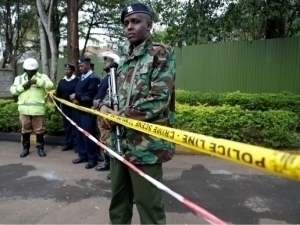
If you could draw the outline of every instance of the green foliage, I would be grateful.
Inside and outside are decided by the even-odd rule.
[[[176,103],[176,119],[175,128],[183,130],[210,136],[263,146],[280,149],[293,149],[298,147],[299,141],[299,137],[296,131],[297,124],[299,117],[294,113],[282,110],[257,111],[253,110],[245,110],[240,106],[230,106],[226,105],[220,106],[208,106],[197,104],[197,106],[191,106],[187,104]],[[0,118],[0,132],[20,132],[19,114],[17,108],[17,104],[11,100],[0,100],[0,112],[2,116]],[[62,124],[62,117],[58,111],[56,111],[53,105],[48,104],[46,109],[45,124],[47,134],[57,136],[62,136],[64,130]]]
[[[165,10],[161,14],[161,24],[166,26],[166,32],[165,43],[175,45],[179,47],[187,45],[193,45],[216,42],[239,41],[241,40],[246,41],[297,36],[299,36],[300,30],[300,1],[291,0],[281,1],[241,0],[237,1],[231,0],[225,0],[221,1],[217,0],[187,1],[175,0],[161,0]]]
[[[19,114],[17,108],[17,104],[12,100],[0,100],[0,116],[1,114],[0,121],[0,131],[5,132],[18,132],[20,129]]]
[[[12,100],[0,100],[0,131],[3,132],[20,132],[21,127],[20,124],[19,118],[18,107],[16,103]],[[59,112],[56,112],[55,107],[54,109],[53,105],[47,104],[46,107],[45,123],[46,133],[50,135],[54,135],[59,136],[63,135],[64,130],[63,128],[62,117]]]
[[[290,111],[296,113],[300,117],[300,95],[295,95],[291,93],[285,92],[275,94],[271,93],[253,94],[237,92],[223,93],[212,93],[190,92],[182,90],[176,90],[176,99],[179,103],[183,104],[187,104],[191,106],[203,105],[210,106],[218,106],[227,105],[234,106],[238,105],[243,109],[260,111],[277,110],[283,110]]]
[[[299,142],[299,137],[296,132],[296,128],[298,119],[297,115],[288,111],[272,110],[263,112],[261,111],[256,111],[244,110],[238,106],[205,106],[201,105],[197,106],[190,106],[181,104],[177,104],[176,113],[176,118],[175,127],[188,131],[214,137],[232,140],[245,143],[280,149],[283,148],[296,148]]]

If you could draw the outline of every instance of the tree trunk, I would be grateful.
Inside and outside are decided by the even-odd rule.
[[[17,75],[18,77],[17,70],[17,61],[19,61],[14,58],[12,58],[11,63],[12,72],[14,79]]]
[[[56,45],[56,41],[54,33],[51,29],[52,15],[53,6],[54,0],[49,0],[44,2],[48,6],[50,7],[45,7],[42,2],[41,0],[36,0],[37,12],[38,10],[39,17],[45,29],[48,40],[50,45],[51,55],[51,60],[50,73],[49,75],[51,79],[54,83],[56,83],[57,75],[58,53],[58,49]],[[45,12],[44,8],[48,8],[48,13]]]
[[[14,36],[13,30],[11,8],[11,3],[10,1],[6,1],[6,19],[5,33],[6,41],[6,47],[5,49],[6,53],[6,57],[4,57],[8,59],[4,60],[4,63],[11,63],[13,56],[13,34]],[[4,66],[5,68],[5,65]]]
[[[81,54],[81,56],[84,56],[86,50],[88,39],[89,41],[91,30],[93,25],[94,19],[94,13],[93,15],[90,22],[88,26],[88,30],[86,34],[84,47],[83,48]]]
[[[266,20],[266,39],[279,38],[284,38],[285,36],[285,32],[286,28],[285,27],[286,23],[286,19],[284,14],[284,10],[283,10],[286,6],[286,0],[268,0],[267,2],[269,9],[269,11],[273,13],[274,15]]]
[[[74,64],[77,71],[77,61],[79,57],[79,46],[78,27],[78,1],[71,0],[67,0],[67,16],[68,22],[67,33],[67,37],[68,43],[67,41],[68,62],[70,62]]]
[[[38,21],[39,31],[40,36],[41,52],[41,59],[42,63],[43,73],[49,76],[50,72],[49,68],[48,55],[47,43],[47,39],[46,35],[45,30],[41,21],[39,17]]]

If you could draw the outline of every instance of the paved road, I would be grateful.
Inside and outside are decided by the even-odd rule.
[[[108,224],[108,209],[110,197],[110,183],[105,179],[107,172],[97,172],[93,170],[85,170],[84,164],[74,165],[70,162],[76,155],[72,152],[61,152],[59,148],[47,147],[48,157],[39,159],[35,150],[26,158],[22,159],[18,157],[21,146],[17,143],[0,142],[0,223],[31,224]],[[164,183],[173,190],[192,200],[228,223],[237,224],[300,224],[300,183],[267,174],[215,158],[200,156],[186,156],[176,155],[173,160],[164,165]],[[165,199],[168,224],[207,224],[196,216],[174,198],[166,194]],[[134,209],[133,224],[139,224],[139,218],[136,209]]]

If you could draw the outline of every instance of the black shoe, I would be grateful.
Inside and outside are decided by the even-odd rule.
[[[73,148],[71,147],[64,147],[60,150],[63,151],[73,150]]]
[[[72,161],[73,164],[77,164],[87,162],[87,160],[86,159],[78,158],[73,160]]]
[[[110,165],[109,164],[105,162],[104,165],[102,165],[96,166],[95,170],[98,171],[109,171],[110,169]]]
[[[37,146],[38,151],[38,155],[41,157],[46,157],[46,153],[44,151],[44,134],[36,134]]]
[[[21,158],[26,157],[28,154],[29,156],[30,142],[30,133],[24,133],[23,135],[22,133],[22,138],[23,150],[20,155]]]
[[[133,200],[133,204],[136,204],[136,202],[134,198]]]
[[[20,155],[21,158],[26,157],[28,154],[29,156],[29,149],[23,149],[23,150]]]
[[[74,148],[74,151],[77,155],[78,153],[78,149],[76,148]]]
[[[104,159],[101,154],[100,152],[98,155],[97,153],[97,159],[99,162],[103,162],[104,160]]]
[[[110,172],[107,176],[107,180],[111,180],[111,177]]]
[[[91,169],[95,167],[96,165],[97,167],[97,162],[87,162],[89,163],[85,165],[86,170],[87,169]]]
[[[46,152],[45,154],[44,149],[38,149],[38,155],[41,157],[46,157]]]

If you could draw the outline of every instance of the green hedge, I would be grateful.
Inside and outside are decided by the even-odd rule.
[[[20,125],[18,109],[17,104],[12,100],[0,100],[0,131],[3,132],[20,132]],[[52,106],[54,105],[47,104],[46,107],[45,125],[47,132],[48,135],[62,136],[64,132],[61,115],[57,112],[56,112],[54,107]]]
[[[226,139],[263,146],[279,149],[294,149],[298,147],[299,143],[299,137],[296,131],[297,122],[299,119],[297,114],[288,111],[280,110],[259,111],[245,110],[239,106],[205,106],[201,105],[197,106],[192,106],[176,103],[176,120],[175,127],[183,130]],[[20,132],[20,124],[18,116],[17,104],[10,100],[0,100],[0,132]],[[47,105],[46,116],[46,130],[48,134],[58,136],[63,135],[62,118],[59,112],[56,111],[52,105]]]
[[[176,99],[179,103],[183,104],[187,104],[193,106],[201,105],[212,106],[218,106],[227,105],[234,106],[239,105],[243,109],[259,111],[278,110],[284,110],[293,112],[297,114],[300,120],[300,95],[296,95],[291,93],[285,92],[275,94],[271,93],[253,94],[237,92],[225,93],[212,93],[190,92],[182,90],[176,90]]]
[[[299,137],[296,131],[298,116],[294,113],[288,111],[272,110],[263,112],[261,111],[256,111],[244,110],[239,106],[192,106],[177,104],[176,121],[176,126],[183,130],[189,131],[219,138],[221,138],[268,147],[279,149],[290,149],[297,148],[299,144]]]

